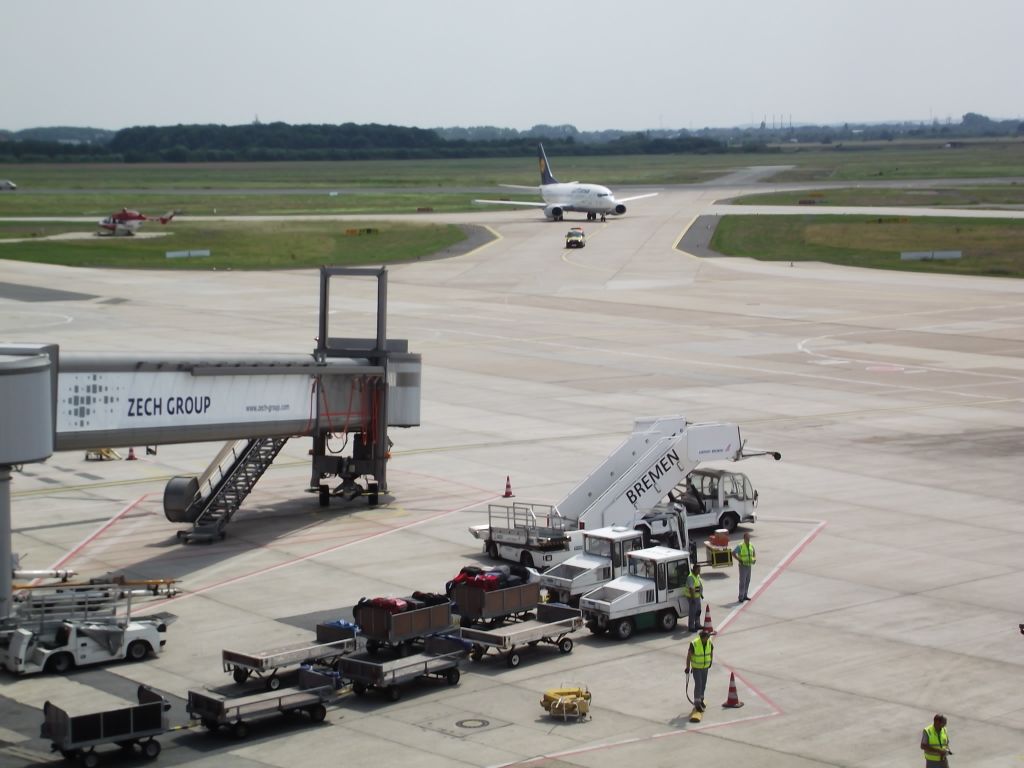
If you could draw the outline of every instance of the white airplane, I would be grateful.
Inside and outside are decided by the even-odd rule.
[[[548,220],[561,221],[565,212],[584,212],[588,221],[600,219],[604,221],[607,215],[622,215],[627,211],[624,203],[657,195],[652,193],[617,199],[607,187],[574,181],[565,183],[560,182],[552,175],[542,144],[538,144],[538,151],[541,180],[540,186],[529,186],[502,184],[502,187],[539,192],[544,202],[531,202],[476,199],[473,203],[537,207],[543,208],[544,214]]]

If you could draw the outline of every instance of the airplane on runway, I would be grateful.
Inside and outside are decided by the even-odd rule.
[[[161,217],[148,217],[137,211],[122,208],[119,212],[112,214],[98,222],[101,235],[114,236],[129,236],[134,235],[144,221],[157,220],[163,225],[171,221],[175,215],[176,211],[171,211]]]
[[[541,179],[540,186],[529,186],[502,184],[506,188],[529,190],[539,192],[544,202],[527,202],[503,200],[491,200],[477,199],[473,203],[538,207],[543,208],[544,214],[548,220],[561,221],[565,212],[584,212],[588,221],[599,220],[604,221],[607,215],[622,215],[627,211],[624,203],[657,195],[652,193],[617,199],[607,187],[575,181],[566,183],[560,182],[553,176],[542,144],[538,144],[538,156]]]

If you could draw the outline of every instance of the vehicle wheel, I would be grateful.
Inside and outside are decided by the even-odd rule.
[[[506,659],[508,667],[513,668],[518,667],[521,661],[520,654],[516,651],[510,651],[507,655]]]
[[[137,662],[143,660],[149,653],[149,647],[143,640],[135,640],[128,645],[126,656],[129,661]]]
[[[586,626],[593,635],[601,636],[607,632],[607,627],[604,627],[595,622],[589,622]]]
[[[219,724],[217,721],[206,718],[201,720],[202,725],[208,730],[212,732],[218,730]]]
[[[241,668],[235,667],[232,672],[233,681],[239,684],[244,684],[248,679],[250,674],[248,670]]]
[[[484,653],[482,649],[475,647],[470,651],[469,656],[472,662],[477,662],[483,657]]]
[[[271,691],[276,691],[281,688],[282,683],[281,678],[273,674],[266,682],[267,689]]]
[[[355,681],[352,685],[352,690],[354,694],[360,696],[364,695],[367,689],[365,683],[359,681]]]
[[[114,743],[121,749],[125,751],[132,751],[136,742],[133,740],[127,740],[125,741],[118,741]]]
[[[77,752],[73,750],[69,750],[61,749],[60,753],[65,760],[73,760],[77,757]]]
[[[386,694],[389,700],[393,702],[398,701],[401,697],[401,690],[398,686],[392,685],[394,686],[389,686],[386,690]]]
[[[460,679],[460,672],[458,668],[454,668],[447,670],[445,677],[446,682],[449,686],[453,686],[457,685]]]
[[[85,768],[96,768],[99,764],[99,757],[93,750],[81,753],[81,759]]]
[[[248,734],[248,727],[243,721],[237,721],[232,727],[232,735],[237,739],[244,739]]]
[[[735,531],[739,523],[739,517],[734,513],[730,512],[723,515],[720,520],[721,527],[727,530],[731,534]]]
[[[371,639],[366,641],[366,652],[371,655],[376,655],[379,649],[379,642]]]
[[[534,560],[532,554],[528,552],[522,552],[520,558],[520,563],[523,567],[527,567],[531,568],[534,567]]]
[[[326,707],[322,704],[318,704],[308,709],[309,715],[313,722],[321,722],[325,719],[327,712]]]
[[[538,640],[532,640],[527,643],[530,648],[534,648],[538,645],[540,641]]]
[[[497,543],[492,540],[488,540],[486,544],[486,552],[489,558],[497,560],[499,558],[499,554],[498,547]]]
[[[142,751],[144,756],[148,759],[154,759],[161,753],[161,746],[159,742],[154,739],[150,739],[142,743]]]
[[[74,664],[74,660],[71,654],[66,652],[62,652],[50,657],[46,664],[46,671],[58,674],[65,674],[73,668]]]
[[[628,618],[624,618],[619,620],[612,625],[611,630],[616,639],[623,640],[627,640],[633,635],[634,627],[632,621]]]
[[[658,617],[658,625],[661,630],[665,632],[670,632],[676,628],[678,617],[675,611],[670,609],[666,609],[661,612]]]
[[[318,485],[318,499],[320,507],[328,507],[330,503],[330,491],[329,486],[325,484]]]
[[[558,648],[561,653],[566,654],[571,653],[574,646],[573,639],[566,637],[558,642]]]

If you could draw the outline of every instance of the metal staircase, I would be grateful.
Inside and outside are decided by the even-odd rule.
[[[225,537],[225,527],[259,479],[265,472],[282,449],[288,438],[258,438],[249,440],[207,497],[196,502],[198,510],[191,530],[178,531],[178,538],[186,542],[210,542]]]

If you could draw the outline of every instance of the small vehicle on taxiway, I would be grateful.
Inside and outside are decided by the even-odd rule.
[[[567,232],[565,239],[565,248],[580,248],[585,247],[586,243],[584,230],[580,227],[573,227]]]

